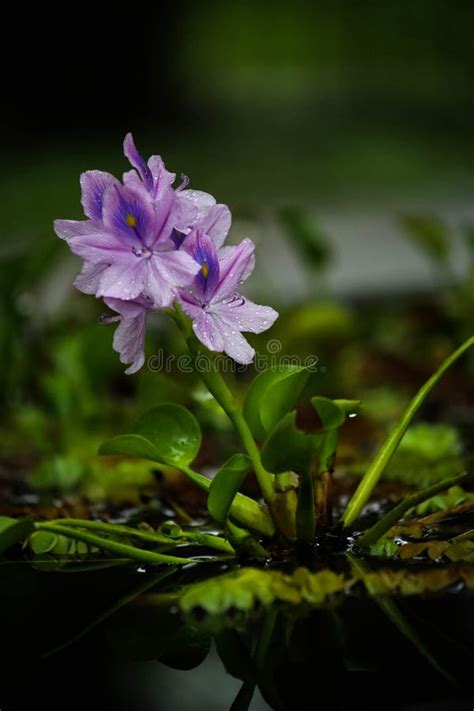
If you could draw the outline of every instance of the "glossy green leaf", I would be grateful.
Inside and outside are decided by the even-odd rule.
[[[311,398],[311,403],[318,414],[323,424],[324,429],[327,430],[338,428],[343,424],[346,418],[344,410],[334,401],[328,398],[318,396]]]
[[[321,435],[305,434],[296,427],[296,412],[291,412],[286,414],[274,428],[265,442],[261,452],[262,463],[268,470],[278,474],[289,471],[301,473],[307,470],[312,456],[316,451],[321,441]]]
[[[201,443],[201,434],[199,424],[193,415],[185,408],[177,404],[165,403],[154,408],[142,416],[134,427],[134,432],[150,441],[157,450],[162,461],[170,466],[186,466],[190,464],[198,453]]]
[[[229,459],[219,470],[212,481],[209,491],[209,495],[207,504],[209,512],[216,521],[223,523],[226,519],[235,496],[239,490],[247,474],[251,465],[251,461],[246,455],[240,454],[236,454]]]
[[[25,539],[34,528],[33,520],[26,518],[20,519],[16,519],[8,517],[0,517],[0,555],[17,543]]]
[[[309,371],[304,367],[292,365],[284,365],[258,374],[249,387],[243,406],[243,414],[255,438],[259,440],[264,440],[266,436],[286,413],[293,408],[305,386],[309,377]]]
[[[155,446],[143,436],[135,434],[126,434],[114,437],[103,443],[99,448],[99,454],[104,455],[122,455],[147,459],[161,463],[165,463]]]

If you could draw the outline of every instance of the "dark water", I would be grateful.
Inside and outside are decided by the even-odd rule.
[[[88,573],[47,573],[33,570],[27,565],[2,566],[0,589],[0,711],[13,711],[46,706],[50,710],[105,708],[142,711],[204,709],[210,711],[230,708],[246,674],[239,644],[255,644],[261,634],[264,612],[254,617],[236,631],[231,624],[209,628],[184,622],[173,603],[149,594],[110,612],[145,576],[134,571],[119,570]],[[461,711],[472,708],[474,697],[474,598],[463,591],[442,596],[396,600],[396,606],[415,638],[409,639],[377,603],[356,595],[337,605],[310,611],[279,610],[260,680],[263,696],[257,691],[249,708],[256,710],[272,708],[291,709],[419,709]],[[44,655],[66,642],[65,647],[48,657]],[[226,673],[221,658],[227,666],[239,679]]]

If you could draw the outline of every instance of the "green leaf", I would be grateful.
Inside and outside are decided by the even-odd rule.
[[[142,458],[163,463],[164,462],[156,448],[149,440],[142,436],[135,434],[126,434],[117,436],[108,440],[101,445],[98,450],[100,455],[123,455]]]
[[[243,414],[255,438],[259,440],[264,440],[266,436],[286,413],[293,408],[305,386],[309,377],[309,371],[304,367],[292,365],[283,365],[258,374],[249,387],[243,406]]]
[[[305,434],[296,427],[296,412],[290,412],[282,418],[274,428],[265,442],[261,452],[262,462],[265,468],[277,474],[289,471],[300,473],[307,471],[311,458],[317,449],[321,439],[321,435]]]
[[[171,466],[186,466],[190,464],[198,453],[201,443],[201,434],[199,424],[193,415],[185,408],[177,404],[165,403],[154,408],[142,416],[134,427],[134,432],[150,441],[157,450],[162,461]]]
[[[209,512],[215,520],[222,523],[226,520],[229,510],[236,495],[245,479],[251,465],[251,461],[246,455],[240,454],[236,454],[229,459],[219,470],[212,481],[209,491],[209,495],[207,504]]]
[[[45,531],[35,531],[30,537],[28,541],[31,549],[35,555],[43,555],[54,550],[58,540],[58,536],[53,533]]]
[[[0,555],[17,543],[25,539],[34,528],[33,522],[30,518],[16,519],[2,516],[0,519]]]
[[[341,407],[333,400],[323,397],[318,396],[311,398],[311,403],[318,414],[323,424],[325,430],[331,430],[340,427],[344,422],[346,418],[346,415],[342,407]]]

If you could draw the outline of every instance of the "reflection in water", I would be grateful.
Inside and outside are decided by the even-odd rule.
[[[50,710],[84,708],[93,701],[117,709],[155,710],[196,709],[242,709],[293,709],[301,694],[309,703],[298,708],[323,708],[464,709],[473,691],[472,596],[460,591],[438,595],[369,599],[358,586],[343,598],[331,595],[320,605],[281,603],[268,607],[258,605],[245,612],[229,605],[224,615],[208,615],[205,609],[183,617],[178,606],[181,593],[192,579],[191,571],[169,570],[153,577],[124,569],[78,574],[42,573],[24,565],[8,565],[2,569],[0,617],[2,640],[0,709],[26,709],[43,702]],[[217,579],[212,585],[224,589]]]

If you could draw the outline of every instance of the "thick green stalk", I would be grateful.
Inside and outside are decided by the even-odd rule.
[[[421,388],[410,403],[401,418],[384,443],[367,471],[347,506],[342,518],[345,528],[351,526],[359,515],[369,498],[380,477],[386,468],[397,449],[405,433],[419,409],[431,391],[451,365],[455,363],[474,343],[474,335],[464,343],[452,354],[448,357],[431,377]]]
[[[51,523],[77,528],[90,529],[117,536],[134,537],[142,540],[160,545],[173,546],[178,543],[182,543],[188,540],[201,545],[223,552],[232,554],[234,551],[231,545],[224,539],[218,536],[191,531],[192,532],[182,531],[182,536],[177,540],[155,532],[138,529],[122,525],[88,520],[67,519],[58,519]]]
[[[272,519],[267,510],[258,504],[258,502],[238,492],[233,500],[230,510],[230,515],[243,525],[263,535],[270,537],[274,535],[275,530]],[[191,481],[204,491],[208,492],[211,484],[211,480],[188,467],[181,467],[181,471],[186,474]]]
[[[246,451],[252,462],[255,474],[265,501],[270,505],[274,496],[274,476],[263,467],[260,457],[260,453],[250,430],[230,390],[209,356],[209,367],[195,368],[211,394],[224,410],[228,416],[240,437]],[[176,321],[186,340],[190,352],[194,359],[200,354],[201,349],[197,340],[189,327],[189,322],[181,310],[177,306],[176,311]]]
[[[173,565],[185,565],[198,559],[190,559],[167,555],[142,549],[112,540],[103,538],[96,535],[65,526],[48,523],[35,523],[36,529],[44,530],[61,535],[74,540],[78,540],[106,551],[111,552],[130,559],[153,565],[160,565],[164,564]]]

